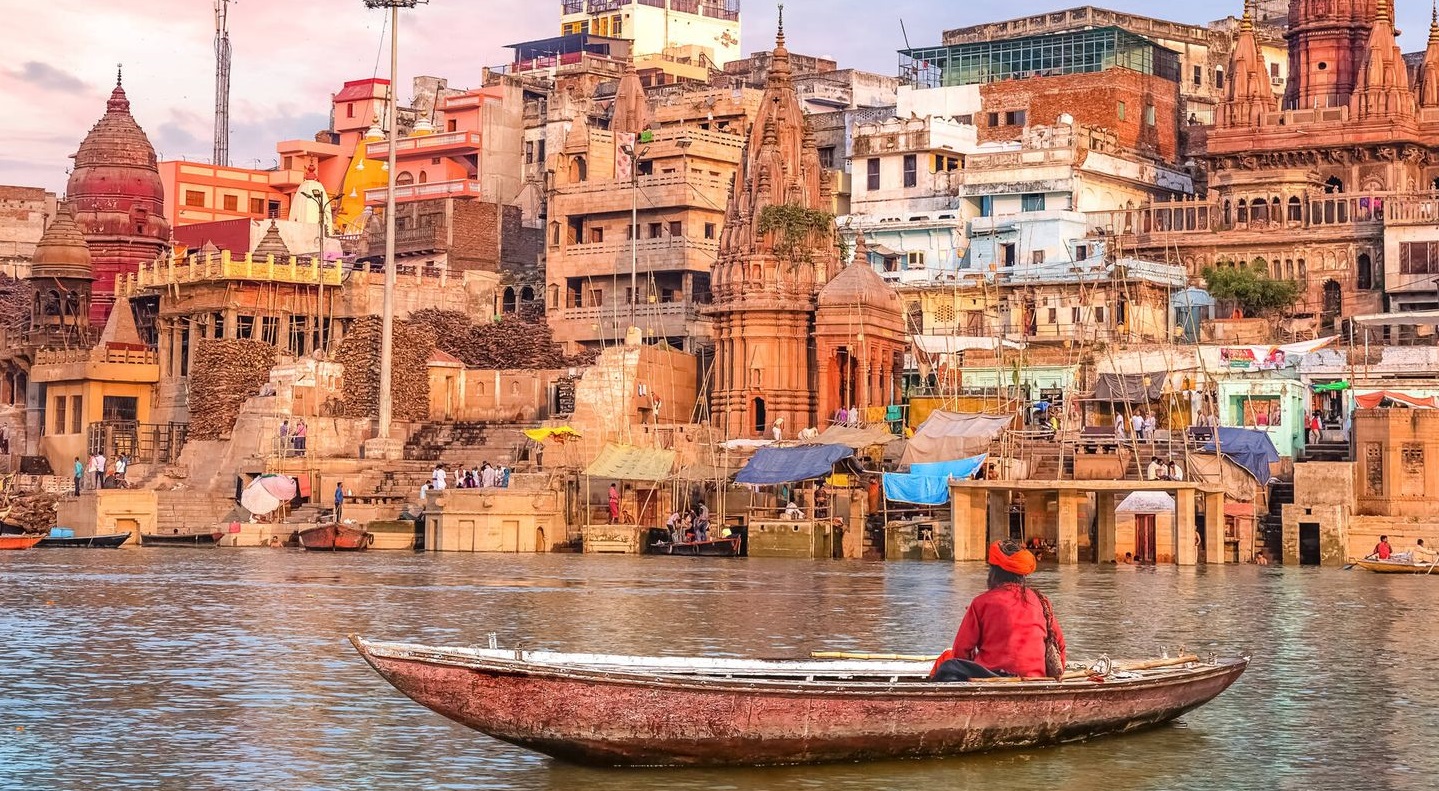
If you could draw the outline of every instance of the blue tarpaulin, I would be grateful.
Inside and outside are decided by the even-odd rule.
[[[735,477],[735,482],[750,484],[771,484],[795,482],[828,476],[836,462],[853,455],[853,448],[841,445],[804,445],[793,447],[761,447]]]
[[[884,494],[887,499],[899,502],[930,505],[940,505],[949,501],[948,485],[950,478],[966,479],[971,477],[983,466],[988,454],[983,454],[967,458],[948,461],[911,464],[911,474],[886,473],[883,477]]]
[[[883,478],[884,495],[889,501],[928,505],[941,505],[949,501],[949,479],[945,477],[894,473],[884,473]]]
[[[936,462],[914,463],[910,465],[910,474],[924,476],[967,479],[971,477],[983,466],[988,454],[981,454],[976,456],[956,460]]]
[[[1267,483],[1271,476],[1270,464],[1278,461],[1280,457],[1273,443],[1265,431],[1230,427],[1220,427],[1215,429],[1218,448],[1220,452],[1247,470],[1262,484]],[[1216,441],[1211,441],[1201,449],[1206,452],[1216,452]]]

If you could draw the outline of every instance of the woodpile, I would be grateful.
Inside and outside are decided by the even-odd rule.
[[[410,313],[409,322],[430,328],[434,332],[438,348],[460,359],[469,368],[492,370],[515,369],[557,369],[593,363],[593,355],[567,356],[563,354],[543,316],[527,317],[507,314],[497,320],[475,325],[466,313],[429,308]]]
[[[392,382],[392,418],[401,421],[425,421],[429,415],[429,358],[436,347],[436,332],[428,325],[397,321],[394,325]],[[354,320],[335,353],[335,361],[344,366],[342,416],[365,418],[378,416],[379,404],[381,321],[380,317],[370,316]]]
[[[9,510],[3,518],[3,522],[20,527],[27,533],[47,533],[56,523],[56,504],[60,498],[59,494],[47,492],[35,492],[10,496],[0,511]]]
[[[26,281],[17,279],[0,273],[0,325],[13,334],[22,333],[29,328],[35,289]]]
[[[228,438],[233,430],[241,408],[247,399],[258,394],[268,381],[271,368],[276,364],[277,352],[273,345],[255,340],[233,339],[201,339],[195,351],[195,360],[189,376],[189,410],[191,416],[188,433],[189,439],[212,440]]]

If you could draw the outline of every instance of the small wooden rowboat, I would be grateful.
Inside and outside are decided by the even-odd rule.
[[[141,546],[186,547],[196,546],[201,547],[215,547],[226,533],[218,532],[198,533],[146,534],[141,534]]]
[[[132,532],[80,537],[44,537],[37,546],[44,548],[118,548],[131,538]]]
[[[1435,566],[1439,564],[1427,563],[1397,562],[1390,560],[1377,560],[1363,559],[1355,561],[1355,564],[1371,572],[1390,574],[1394,573],[1405,574],[1417,574],[1426,575],[1431,573]],[[1439,579],[1439,574],[1433,574],[1437,579]]]
[[[738,535],[730,537],[703,541],[679,542],[657,542],[650,547],[653,554],[714,557],[739,557],[741,547],[741,539]]]
[[[374,543],[374,535],[365,530],[340,523],[330,523],[299,531],[299,541],[306,550],[319,551],[364,551]]]
[[[1170,721],[1218,696],[1243,673],[1248,658],[1199,662],[1133,672],[1114,672],[1101,680],[1008,680],[997,683],[940,683],[926,681],[929,661],[794,661],[620,656],[440,647],[371,641],[351,635],[352,644],[385,679],[415,701],[451,719],[500,740],[567,761],[602,766],[771,765],[929,757],[1012,747],[1047,745],[1139,729]]]
[[[23,550],[31,548],[45,538],[45,534],[0,534],[0,550]]]

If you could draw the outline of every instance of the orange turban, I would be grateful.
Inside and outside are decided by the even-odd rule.
[[[1037,561],[1034,555],[1027,549],[1020,549],[1012,554],[1007,554],[1003,551],[1000,540],[990,544],[987,561],[991,565],[996,566],[1006,571],[1023,576],[1033,573],[1037,566]]]

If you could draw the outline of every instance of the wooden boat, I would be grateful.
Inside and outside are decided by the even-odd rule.
[[[0,534],[0,550],[23,550],[31,548],[45,538],[45,534]]]
[[[1431,563],[1397,562],[1390,560],[1363,559],[1355,561],[1355,564],[1371,572],[1390,574],[1394,573],[1405,574],[1414,574],[1429,575],[1437,564]],[[1435,578],[1439,580],[1439,574],[1434,574]]]
[[[141,546],[184,547],[211,547],[216,546],[226,533],[215,531],[204,533],[140,534]]]
[[[0,521],[0,535],[22,535],[27,534],[26,529],[19,525],[13,524],[8,522]]]
[[[732,536],[727,538],[714,539],[705,541],[677,542],[660,541],[651,545],[651,552],[655,554],[691,556],[722,557],[739,557],[741,549],[741,536]]]
[[[118,548],[128,541],[132,534],[131,532],[118,533],[83,537],[45,537],[37,545],[43,548]]]
[[[378,673],[411,699],[451,719],[500,740],[567,761],[602,766],[767,765],[930,757],[1011,747],[1040,746],[1139,729],[1167,722],[1213,699],[1237,679],[1249,664],[1247,658],[1185,664],[1143,671],[1110,673],[1100,684],[1090,679],[949,683],[927,682],[929,661],[794,661],[622,656],[440,647],[371,641],[351,635],[352,643]]]
[[[307,550],[318,551],[364,551],[375,542],[374,536],[366,530],[341,523],[330,523],[299,531],[300,544]]]

